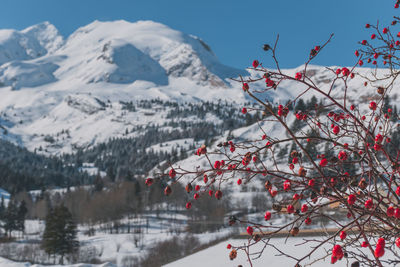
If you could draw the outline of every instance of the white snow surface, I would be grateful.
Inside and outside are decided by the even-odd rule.
[[[182,103],[199,103],[203,101],[213,101],[224,100],[238,103],[239,107],[249,99],[243,92],[241,83],[227,79],[240,75],[257,79],[261,72],[252,70],[239,70],[221,64],[208,45],[199,38],[172,29],[162,24],[151,21],[131,22],[120,20],[108,22],[96,21],[78,29],[65,40],[62,37],[54,26],[47,22],[32,26],[22,31],[8,30],[0,30],[0,119],[3,130],[0,130],[0,137],[22,145],[33,151],[37,149],[43,153],[56,155],[73,152],[78,148],[87,148],[115,137],[131,137],[138,133],[123,134],[136,126],[161,125],[166,121],[167,110],[160,111],[141,109],[132,112],[124,110],[120,102],[135,102],[144,99],[157,99]],[[279,84],[278,89],[259,93],[260,99],[283,104],[306,89],[291,80],[286,80]],[[358,75],[348,82],[348,95],[351,102],[367,101],[374,95],[374,90],[367,90],[363,85],[364,80]],[[309,65],[308,75],[325,91],[329,90],[330,82],[336,75],[325,67]],[[343,82],[339,81],[333,90],[333,96],[340,97],[343,93]],[[252,90],[265,90],[265,82],[261,80],[250,85]],[[303,66],[297,68],[281,71],[293,77]],[[356,68],[355,73],[367,74],[372,69]],[[306,92],[304,98],[312,98],[313,92]],[[207,116],[205,120],[215,122],[214,116]],[[382,74],[385,70],[377,70]]]
[[[237,258],[232,261],[228,258],[230,250],[227,249],[227,244],[234,246],[245,246],[247,243],[247,239],[232,239],[220,243],[216,245],[166,265],[164,267],[187,267],[185,266],[198,267],[208,266],[217,267],[229,267],[241,265],[244,266],[250,266],[246,255],[241,249],[238,252]],[[271,239],[271,243],[275,245],[281,250],[295,257],[301,258],[309,253],[312,249],[310,246],[313,242],[303,245],[299,245],[307,238],[297,237],[295,238],[277,238]],[[279,252],[271,247],[267,247],[260,258],[254,259],[257,255],[251,257],[253,267],[262,267],[266,266],[270,267],[291,266],[295,266],[296,261],[288,257],[283,256],[279,256]],[[300,265],[305,266],[313,262],[312,267],[323,267],[331,265],[330,261],[331,259],[330,255],[333,245],[328,244],[316,250],[310,258],[306,258]],[[347,260],[344,258],[331,266],[345,267],[350,265],[355,259]],[[263,248],[264,243],[260,242],[251,246],[250,251],[252,253],[260,252]],[[368,257],[372,258],[373,256],[367,248],[363,248],[364,252]],[[382,259],[387,259],[393,255],[387,251]],[[316,238],[319,237],[308,238],[308,240]]]

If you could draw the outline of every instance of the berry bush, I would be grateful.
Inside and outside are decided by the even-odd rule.
[[[273,47],[265,44],[264,49],[270,53],[276,65],[276,70],[266,69],[259,60],[254,60],[251,70],[260,74],[258,78],[240,78],[235,80],[242,84],[243,91],[262,108],[242,107],[238,110],[244,114],[249,113],[264,112],[263,120],[272,122],[280,127],[287,136],[279,138],[267,135],[260,125],[260,137],[255,140],[228,140],[218,145],[216,149],[203,146],[197,149],[196,155],[207,163],[192,170],[173,165],[167,171],[145,181],[148,186],[156,179],[161,179],[167,184],[164,191],[167,196],[172,193],[171,184],[186,181],[186,191],[194,198],[185,205],[189,210],[198,198],[215,197],[216,201],[224,197],[224,184],[234,180],[236,186],[262,180],[273,205],[271,210],[265,210],[265,223],[255,222],[236,216],[230,216],[229,225],[240,224],[249,239],[246,246],[227,245],[232,260],[240,253],[246,253],[251,266],[253,258],[259,258],[266,247],[278,250],[278,254],[292,258],[301,266],[316,250],[329,247],[324,257],[315,261],[329,257],[332,264],[345,259],[350,266],[384,266],[400,264],[400,148],[398,143],[394,142],[393,135],[397,135],[399,124],[397,115],[385,100],[391,98],[396,92],[396,82],[399,72],[400,33],[395,32],[396,26],[400,21],[400,17],[394,17],[392,23],[383,28],[378,24],[365,24],[370,38],[360,41],[359,49],[355,51],[356,62],[353,67],[327,68],[331,78],[322,88],[309,70],[309,64],[331,43],[332,34],[325,43],[312,48],[301,71],[293,74],[280,69],[276,51],[279,35]],[[288,251],[277,249],[272,238],[279,233],[287,233],[287,237],[295,236],[321,218],[333,225],[333,230],[318,239],[307,239],[302,245],[309,247],[309,252],[301,257],[295,257]],[[286,81],[295,82],[303,91],[286,103],[276,104],[263,99],[266,92],[279,89]],[[363,80],[363,90],[368,92],[368,99],[356,99],[349,96],[349,86],[355,78]],[[291,108],[307,94],[312,94],[323,100],[319,104],[297,111]],[[275,147],[294,143],[296,149],[290,150],[284,157],[286,163],[282,164],[282,157]],[[288,217],[286,223],[270,223],[278,213]],[[264,90],[252,88],[252,84],[262,80],[266,81]],[[264,249],[254,253],[250,250],[257,242],[263,242]],[[301,125],[299,130],[295,130],[288,123],[294,121]],[[369,70],[357,68],[368,64]],[[268,155],[265,160],[260,155]],[[396,1],[395,9],[400,5]]]

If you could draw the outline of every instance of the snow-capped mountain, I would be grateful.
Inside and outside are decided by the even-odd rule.
[[[157,85],[168,85],[168,77],[186,77],[198,84],[216,87],[226,87],[224,79],[239,74],[243,74],[243,71],[225,66],[220,63],[207,44],[198,38],[173,30],[164,25],[150,21],[141,21],[134,23],[122,21],[104,22],[96,21],[75,31],[65,42],[55,27],[47,22],[30,27],[20,32],[13,30],[0,30],[0,80],[4,86],[11,86],[15,89],[49,84],[61,80],[72,82],[95,83],[101,82],[127,84],[140,80],[152,82]]]
[[[174,123],[174,118],[167,118],[172,106],[164,108],[157,104],[150,107],[140,104],[141,100],[157,99],[165,102],[194,103],[223,100],[229,103],[243,103],[248,101],[239,83],[229,81],[230,77],[246,76],[259,77],[257,72],[240,70],[223,65],[205,42],[196,37],[179,32],[159,23],[148,21],[140,21],[133,23],[121,20],[109,22],[96,21],[77,30],[64,40],[55,27],[47,22],[33,26],[21,31],[9,30],[0,30],[0,134],[2,138],[21,144],[31,150],[39,149],[49,154],[71,153],[78,148],[87,148],[115,137],[134,137],[144,133],[133,129],[150,125],[161,127],[166,131],[173,129],[168,124]],[[268,91],[260,96],[276,103],[283,103],[292,96],[300,93],[302,89],[291,81],[283,81],[277,90]],[[321,87],[330,86],[329,82],[335,75],[324,67],[309,66],[309,73]],[[349,95],[368,97],[368,92],[362,92],[362,79],[358,75],[349,84]],[[210,113],[205,119],[215,125],[223,122]],[[265,88],[265,82],[252,83],[252,88]],[[294,76],[302,67],[283,71]],[[357,71],[367,73],[369,69],[358,69]],[[204,120],[197,117],[192,117],[187,120]],[[308,92],[305,97],[312,97]]]
[[[226,66],[220,63],[207,44],[200,39],[180,32],[158,23],[150,21],[141,21],[134,23],[123,21],[104,22],[96,21],[77,30],[65,40],[53,25],[47,22],[33,26],[21,31],[11,30],[0,30],[0,115],[3,138],[22,144],[32,150],[42,147],[48,148],[50,153],[70,152],[76,147],[86,147],[121,135],[130,125],[146,125],[150,122],[157,123],[165,114],[156,113],[154,117],[144,110],[124,115],[122,102],[135,102],[142,99],[160,99],[166,101],[178,101],[197,102],[203,100],[224,99],[241,102],[245,100],[243,93],[232,89],[227,79],[247,72]]]

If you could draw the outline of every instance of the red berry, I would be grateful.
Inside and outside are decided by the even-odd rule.
[[[370,24],[367,23],[365,26],[366,28],[370,28]]]
[[[397,247],[399,247],[400,249],[400,237],[398,238],[397,238],[395,242]]]
[[[344,67],[343,69],[342,67],[342,73],[344,76],[348,76],[350,74],[350,70],[348,68]]]
[[[302,75],[300,72],[296,73],[295,78],[295,79],[300,80],[302,77]]]
[[[176,171],[173,169],[172,168],[169,172],[169,176],[172,178],[174,178],[176,175]]]
[[[251,226],[248,226],[247,229],[246,228],[248,234],[251,235],[252,235],[254,230],[253,229]]]
[[[332,250],[332,256],[335,257],[340,260],[341,259],[343,258],[344,254],[341,246],[339,245],[335,245],[333,249]]]
[[[247,83],[243,83],[243,86],[242,87],[244,91],[250,90],[249,89],[249,85]]]
[[[348,156],[346,152],[344,151],[340,151],[338,155],[339,160],[343,161],[347,160]]]
[[[271,212],[268,211],[266,212],[264,217],[266,221],[270,220],[271,216]]]
[[[208,178],[207,174],[204,174],[203,179],[204,183],[207,183],[208,182]]]
[[[145,180],[145,184],[148,186],[152,185],[154,181],[152,178],[148,178]]]
[[[240,185],[242,184],[242,179],[239,178],[237,181],[237,184]]]
[[[400,208],[396,208],[395,210],[395,214],[394,214],[397,219],[400,219]]]
[[[285,191],[286,191],[290,190],[291,186],[291,184],[289,180],[287,180],[283,183],[283,187]]]
[[[377,106],[376,102],[372,101],[371,101],[369,105],[369,108],[372,110],[376,110]]]
[[[340,127],[336,125],[332,128],[334,129],[332,130],[335,135],[337,135],[340,131]]]
[[[216,162],[215,160],[214,167],[216,169],[220,169],[221,165],[221,162],[217,160]]]
[[[232,248],[231,244],[228,244],[227,247],[227,249],[231,249]]]
[[[194,194],[194,199],[196,200],[201,196],[197,193]]]
[[[364,203],[366,209],[372,209],[373,207],[373,200],[371,199],[369,199],[365,201],[365,205]]]
[[[367,241],[363,241],[361,245],[361,247],[364,247],[365,248],[369,246],[369,243]]]
[[[340,235],[340,239],[343,240],[346,238],[347,234],[345,231],[341,231]]]
[[[290,163],[292,164],[289,164],[289,169],[292,170],[294,169],[294,164]]]
[[[270,189],[269,191],[271,196],[274,197],[277,195],[277,190],[274,190]]]
[[[307,212],[308,208],[308,205],[307,204],[303,204],[301,208],[301,212],[303,212],[303,213]]]
[[[305,224],[309,225],[309,223],[310,225],[312,221],[311,220],[308,216],[305,220]]]
[[[355,56],[358,57],[359,57],[359,51],[357,49],[355,52]]]
[[[321,167],[325,167],[328,163],[328,160],[325,158],[321,159],[321,160],[319,164]]]
[[[387,216],[389,217],[393,217],[395,212],[395,210],[393,206],[389,206],[387,209]]]
[[[208,192],[210,197],[214,196],[213,195],[213,190],[209,190],[209,192]]]
[[[398,9],[396,8],[399,8],[399,4],[397,2],[394,7],[394,8]]]
[[[294,206],[292,205],[288,205],[287,207],[287,211],[289,214],[294,213]]]
[[[241,112],[244,114],[248,113],[247,112],[247,109],[244,107],[243,107]]]
[[[215,196],[218,200],[221,199],[222,195],[222,191],[218,190],[215,192]]]
[[[313,179],[309,180],[308,184],[311,188],[312,187],[315,185],[315,181],[316,180]]]
[[[376,37],[375,33],[374,35],[373,33],[371,36],[371,39],[375,39]]]
[[[396,193],[399,197],[400,195],[400,187],[399,185],[396,189]]]
[[[383,256],[385,252],[384,249],[384,245],[379,245],[379,243],[376,247],[375,251],[374,252],[375,257],[379,258]]]
[[[384,27],[383,32],[385,35],[388,31],[388,29],[386,28],[385,29]]]
[[[354,194],[350,194],[348,197],[347,201],[349,205],[353,205],[354,204],[356,200],[356,196]]]
[[[294,164],[297,164],[298,162],[298,158],[296,157],[295,156],[292,160],[293,165]]]
[[[187,202],[186,205],[186,209],[190,209],[192,205],[191,202]]]
[[[170,186],[166,186],[164,190],[164,194],[167,196],[171,194],[172,192],[172,190]]]
[[[254,60],[252,64],[253,66],[253,68],[257,68],[259,65],[259,61],[258,60]]]
[[[293,196],[294,201],[295,200],[299,200],[301,198],[299,194],[295,193]]]
[[[366,40],[362,40],[361,44],[364,45],[368,44],[367,43],[367,41]]]

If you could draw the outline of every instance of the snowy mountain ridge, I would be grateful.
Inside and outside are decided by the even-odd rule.
[[[88,148],[101,142],[106,142],[111,138],[128,138],[143,134],[133,129],[150,125],[161,127],[166,131],[173,129],[167,123],[174,123],[174,118],[166,119],[172,108],[138,106],[142,100],[160,100],[165,102],[188,103],[200,103],[204,101],[236,103],[238,113],[243,103],[249,101],[241,88],[241,84],[227,79],[240,75],[258,78],[261,72],[239,70],[221,64],[208,45],[199,38],[172,29],[162,24],[151,21],[140,21],[133,23],[121,20],[108,22],[95,21],[78,29],[65,40],[53,25],[47,22],[32,26],[22,31],[8,30],[0,30],[0,137],[27,147],[30,151],[39,150],[46,154],[55,154],[70,153],[79,148]],[[263,93],[261,97],[275,103],[284,103],[290,98],[303,90],[294,82],[289,80],[281,82],[278,89]],[[327,68],[318,66],[308,66],[309,71],[322,88],[327,87],[334,76]],[[358,75],[350,83],[349,96],[358,99],[360,94],[368,99],[368,93],[362,90],[362,79]],[[205,121],[220,124],[220,119],[208,114]],[[265,84],[263,80],[252,84],[252,88],[265,89]],[[302,66],[295,69],[283,70],[292,77]],[[357,72],[368,73],[369,69],[359,68]],[[305,97],[312,97],[308,92]]]

